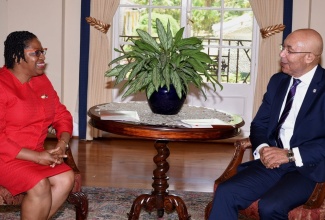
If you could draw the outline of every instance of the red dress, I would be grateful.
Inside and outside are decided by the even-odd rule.
[[[65,164],[58,165],[53,168],[28,161],[15,158],[22,148],[26,148],[37,151],[44,151],[43,145],[50,125],[54,126],[58,139],[63,131],[68,132],[72,135],[72,118],[65,106],[61,104],[57,95],[51,83],[45,74],[36,77],[32,77],[30,81],[23,84],[5,67],[0,68],[0,184],[6,188],[14,195],[24,192],[32,188],[42,179],[70,170],[70,167]]]

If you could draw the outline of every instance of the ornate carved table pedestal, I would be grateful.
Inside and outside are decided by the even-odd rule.
[[[152,113],[146,107],[146,103],[112,103],[95,106],[89,109],[88,114],[90,118],[90,124],[95,128],[115,134],[155,140],[155,147],[157,151],[157,155],[152,158],[157,167],[153,172],[153,191],[149,194],[142,194],[135,199],[128,215],[128,220],[138,220],[142,209],[148,212],[156,210],[159,218],[163,217],[165,211],[169,213],[176,210],[180,220],[186,220],[190,219],[185,203],[180,196],[169,194],[168,189],[169,186],[167,173],[169,169],[169,164],[166,159],[170,156],[170,151],[167,145],[169,141],[200,141],[224,139],[236,136],[240,133],[240,127],[244,126],[244,121],[238,116],[226,113],[221,113],[215,110],[199,107],[189,106],[185,106],[178,115],[168,116],[157,115]],[[104,109],[115,110],[136,110],[140,117],[140,122],[131,122],[111,120],[100,120],[100,109]],[[220,117],[209,115],[216,113],[221,114],[226,123],[217,124],[213,124],[209,127],[201,128],[193,128],[185,127],[181,120],[188,118],[198,117],[195,112],[199,112],[200,117],[211,117],[211,123],[214,117]]]

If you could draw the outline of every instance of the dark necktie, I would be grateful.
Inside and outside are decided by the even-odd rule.
[[[283,148],[283,145],[279,136],[279,133],[282,126],[290,112],[295,94],[297,85],[301,82],[301,80],[293,78],[293,83],[291,87],[287,96],[286,103],[280,118],[277,125],[276,130],[276,140],[279,147]]]

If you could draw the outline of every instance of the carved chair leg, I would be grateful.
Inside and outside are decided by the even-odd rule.
[[[76,193],[71,193],[68,197],[67,201],[75,206],[76,212],[76,220],[84,220],[87,218],[88,210],[88,200],[86,195],[82,192],[74,192]]]
[[[205,210],[205,220],[208,220],[212,207],[212,202],[214,201],[210,201],[206,207]]]

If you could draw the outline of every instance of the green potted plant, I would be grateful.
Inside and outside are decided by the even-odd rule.
[[[169,21],[166,30],[161,22],[157,17],[156,22],[158,39],[153,38],[148,32],[138,29],[136,30],[140,39],[133,40],[133,44],[130,51],[123,51],[116,49],[114,50],[123,54],[109,63],[109,66],[116,63],[118,64],[105,73],[105,77],[116,77],[115,85],[120,83],[125,80],[122,90],[126,89],[122,97],[125,97],[138,92],[145,91],[148,99],[161,88],[165,88],[168,92],[172,88],[174,88],[179,99],[184,99],[188,92],[190,83],[201,90],[206,100],[206,95],[203,89],[204,76],[207,81],[212,83],[215,92],[217,84],[222,90],[222,86],[218,81],[215,74],[211,74],[209,70],[211,66],[216,64],[206,53],[202,52],[203,49],[202,40],[196,37],[183,38],[184,27],[180,28],[177,33],[173,37],[171,30]],[[122,64],[118,63],[123,60],[129,60]]]

